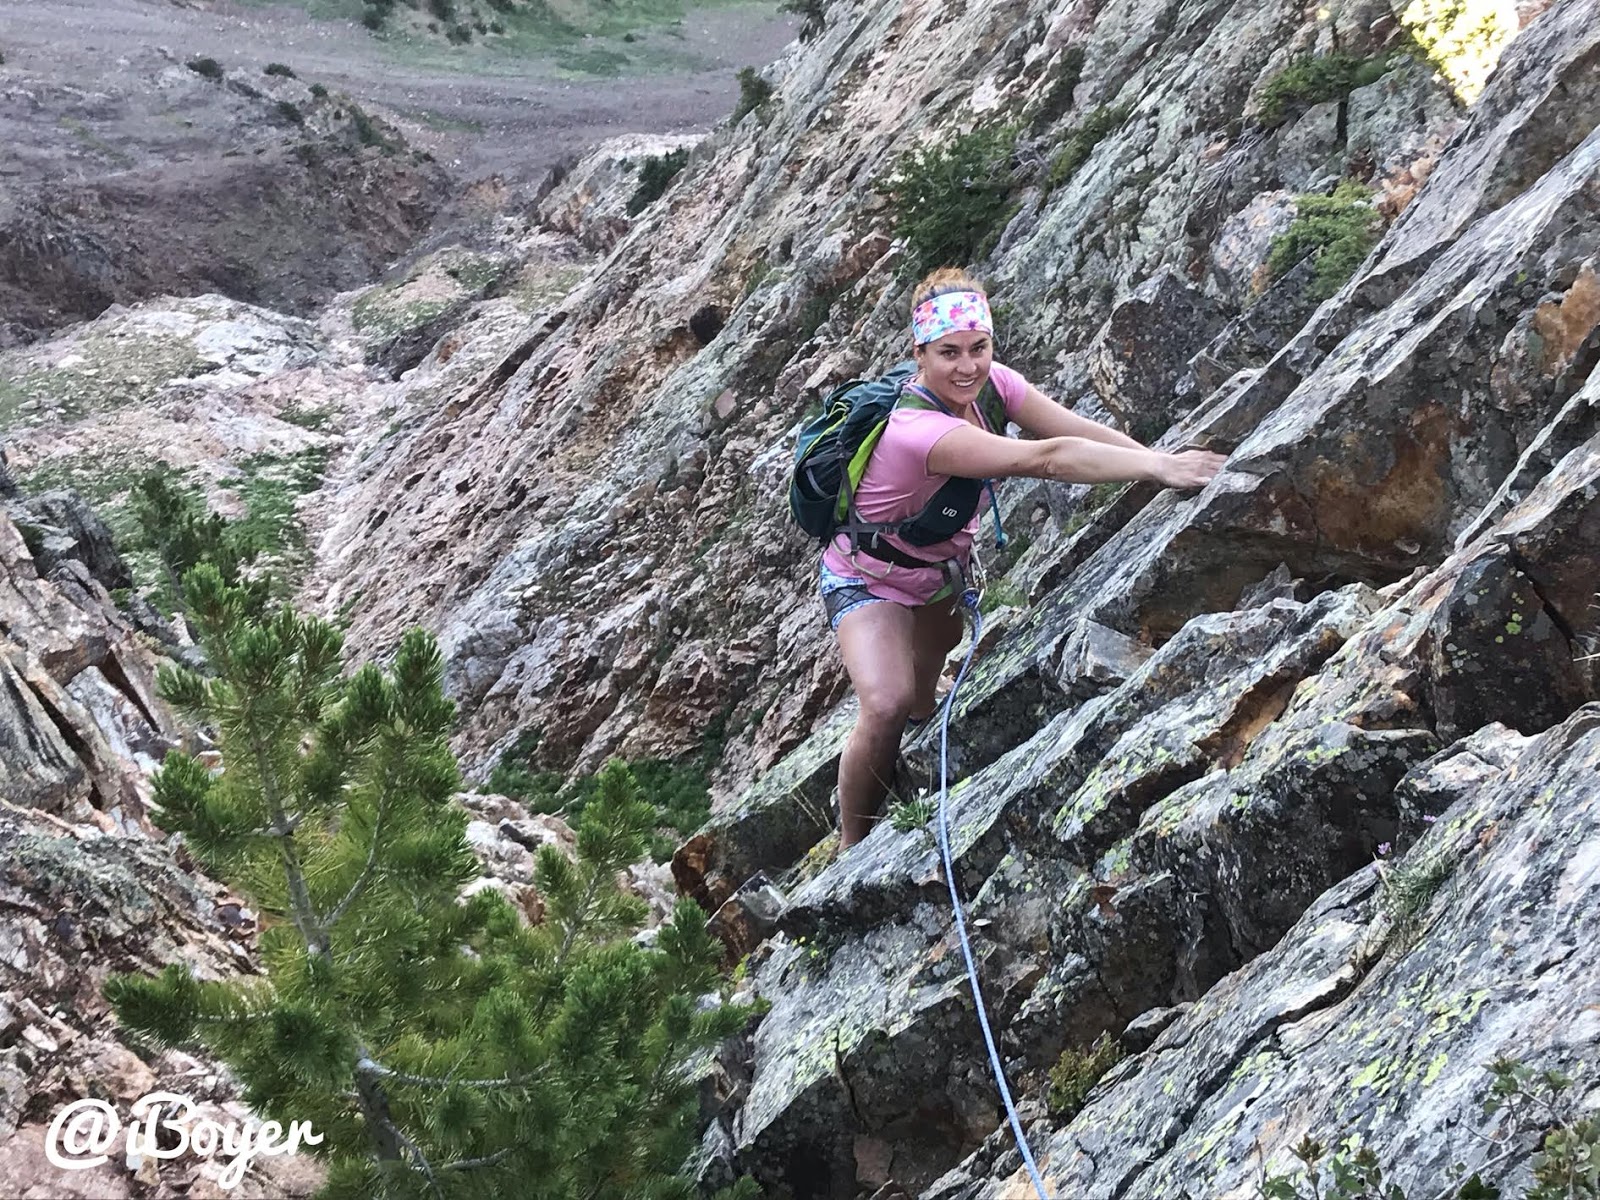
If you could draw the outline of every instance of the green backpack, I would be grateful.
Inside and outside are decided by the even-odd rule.
[[[796,523],[813,537],[825,543],[842,531],[850,536],[852,549],[899,565],[924,566],[930,562],[904,554],[879,539],[882,534],[894,534],[912,546],[930,546],[947,540],[965,526],[979,506],[986,487],[994,501],[992,481],[951,476],[919,514],[898,522],[872,523],[860,519],[853,498],[891,413],[900,406],[950,411],[927,390],[907,387],[917,371],[915,362],[900,363],[878,380],[852,380],[827,394],[820,415],[801,428],[789,488],[790,512]],[[990,431],[1003,431],[1007,420],[1003,403],[990,382],[985,384],[977,403]],[[997,544],[1006,544],[995,504]]]

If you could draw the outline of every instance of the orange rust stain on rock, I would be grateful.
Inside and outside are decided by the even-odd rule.
[[[1600,279],[1591,267],[1586,265],[1560,300],[1540,305],[1535,314],[1532,326],[1544,342],[1541,369],[1547,376],[1557,374],[1568,365],[1579,347],[1600,323]]]
[[[1427,404],[1414,412],[1408,422],[1393,433],[1392,466],[1381,478],[1369,483],[1361,479],[1360,463],[1317,460],[1308,472],[1310,497],[1320,531],[1327,540],[1339,548],[1384,553],[1403,540],[1428,543],[1440,535],[1448,516],[1449,413],[1439,404]]]
[[[1280,717],[1287,707],[1299,680],[1292,678],[1276,682],[1265,681],[1245,693],[1224,725],[1197,747],[1204,753],[1213,758],[1216,766],[1231,770],[1243,760],[1249,748],[1260,734]]]

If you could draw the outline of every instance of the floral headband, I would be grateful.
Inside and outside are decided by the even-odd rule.
[[[993,322],[987,298],[979,292],[961,291],[937,295],[917,305],[913,310],[912,325],[914,343],[919,346],[925,345],[951,333],[959,332],[980,331],[993,335]]]

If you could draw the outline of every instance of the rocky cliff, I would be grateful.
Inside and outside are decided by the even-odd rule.
[[[1600,531],[1600,9],[1590,0],[1503,10],[1455,40],[1378,2],[1308,8],[1269,0],[1023,0],[986,6],[839,0],[769,73],[772,97],[701,143],[661,200],[628,218],[640,146],[598,153],[472,251],[437,249],[388,283],[280,336],[311,354],[210,392],[280,419],[295,378],[330,411],[328,481],[302,502],[313,536],[304,599],[349,618],[356,647],[380,655],[414,621],[439,630],[464,720],[458,747],[477,773],[537,741],[530,765],[586,772],[610,755],[713,760],[718,810],[673,862],[678,886],[705,903],[769,1013],[711,1074],[703,1180],[754,1174],[774,1196],[1029,1196],[985,1063],[930,829],[889,826],[834,860],[827,809],[850,701],[812,589],[810,549],[785,527],[781,487],[791,431],[821,387],[902,356],[911,256],[883,191],[909,148],[948,148],[975,127],[1006,149],[980,266],[1002,308],[1002,357],[1060,398],[1150,438],[1227,450],[1228,468],[1200,494],[1015,484],[1003,503],[1014,540],[952,728],[951,844],[1005,1058],[1043,1174],[1059,1196],[1256,1196],[1269,1177],[1293,1176],[1305,1137],[1367,1154],[1408,1197],[1448,1196],[1468,1176],[1523,1196],[1543,1128],[1483,1109],[1497,1057],[1578,1076],[1559,1100],[1568,1116],[1594,1109],[1597,866],[1595,661]],[[1125,1055],[1073,1111],[1048,1075],[1105,1034]],[[21,474],[64,454],[80,414],[42,391]],[[1273,252],[1321,214],[1361,235],[1298,265]],[[28,370],[84,370],[53,342],[31,351]],[[908,749],[905,785],[927,787],[934,748]]]

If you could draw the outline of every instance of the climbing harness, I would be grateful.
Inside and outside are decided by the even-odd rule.
[[[981,635],[982,621],[980,606],[982,583],[980,574],[976,581],[969,579],[959,594],[961,603],[969,615],[972,627],[969,649],[953,684],[943,701],[940,725],[940,791],[938,813],[938,841],[952,903],[955,925],[965,962],[979,1023],[982,1030],[993,1074],[1008,1114],[1015,1141],[1040,1200],[1050,1200],[1026,1140],[1018,1113],[1010,1093],[988,1020],[954,873],[948,830],[948,729],[955,699],[969,667]]]

